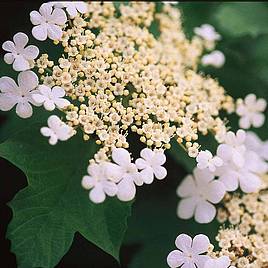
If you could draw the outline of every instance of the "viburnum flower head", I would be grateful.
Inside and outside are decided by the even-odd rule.
[[[58,86],[53,87],[52,89],[49,87],[45,85],[41,85],[38,87],[39,93],[37,94],[33,94],[33,98],[35,102],[42,105],[43,104],[45,109],[49,111],[53,111],[56,107],[60,109],[66,108],[70,103],[69,101],[63,98],[65,95],[65,90],[62,88]]]
[[[225,194],[225,187],[223,183],[218,180],[214,180],[214,175],[206,169],[202,170],[195,168],[192,175],[187,175],[179,186],[177,190],[177,195],[183,199],[178,203],[177,213],[178,217],[184,219],[189,219],[194,216],[195,220],[199,223],[207,223],[211,222],[214,218],[216,214],[216,210],[213,204],[217,204],[221,201]]]
[[[78,14],[78,12],[82,14],[84,14],[88,12],[88,5],[86,2],[80,1],[57,1],[48,2],[51,4],[55,7],[62,8],[66,8],[67,13],[69,14],[70,18],[75,18]]]
[[[58,40],[61,38],[62,34],[62,27],[66,23],[67,19],[65,12],[61,9],[59,8],[55,8],[53,9],[52,5],[48,3],[43,3],[39,9],[39,13],[38,11],[32,11],[30,14],[30,19],[33,25],[35,25],[32,30],[32,33],[34,37],[38,40],[43,41],[47,39],[47,37],[48,37],[53,40]]]
[[[92,202],[97,203],[101,203],[106,200],[106,195],[111,196],[115,196],[117,192],[117,186],[115,182],[108,179],[109,175],[108,175],[113,164],[111,163],[106,162],[102,162],[98,164],[97,163],[93,163],[88,166],[88,173],[89,175],[84,176],[82,180],[82,185],[84,189],[90,190],[89,197]]]
[[[252,126],[256,128],[260,127],[264,124],[265,118],[264,114],[262,113],[265,111],[267,104],[266,100],[261,98],[257,100],[256,95],[254,94],[250,94],[245,97],[244,101],[239,101],[237,106],[236,113],[241,117],[239,121],[239,126],[244,129],[248,129]]]
[[[175,239],[175,244],[178,249],[170,252],[167,258],[167,262],[170,268],[176,268],[180,267],[187,268],[203,268],[205,263],[210,258],[206,255],[201,255],[207,252],[210,242],[207,236],[202,234],[196,235],[193,239],[189,236],[185,234],[181,234]]]
[[[141,177],[135,164],[131,162],[131,158],[130,154],[126,149],[120,148],[114,148],[112,152],[112,160],[120,167],[121,171],[121,180],[118,184],[118,188],[117,197],[122,201],[129,201],[131,200],[135,197],[136,191],[135,183],[136,184],[140,186],[143,182]],[[116,171],[117,174],[118,170],[116,169],[110,169],[111,174]]]
[[[24,71],[30,69],[30,61],[34,60],[38,55],[39,54],[39,50],[36,46],[32,45],[26,47],[27,44],[29,40],[27,35],[21,32],[19,32],[13,36],[13,43],[12,41],[8,41],[4,42],[2,46],[3,50],[9,52],[4,55],[4,61],[8,64],[13,64],[13,69],[16,71]]]
[[[167,170],[162,166],[166,161],[166,157],[163,151],[161,150],[154,150],[154,151],[148,148],[144,148],[140,153],[141,158],[137,159],[135,163],[137,167],[140,171],[140,175],[144,183],[149,184],[153,182],[154,176],[158,179],[161,180],[165,178],[167,174]]]
[[[12,109],[16,104],[16,112],[19,117],[24,118],[28,118],[32,116],[33,112],[31,104],[38,106],[38,105],[32,98],[33,94],[37,93],[36,87],[38,86],[38,77],[34,72],[30,71],[27,71],[19,73],[17,81],[18,81],[18,86],[12,78],[4,76],[0,78],[0,110],[4,111],[8,111]]]
[[[214,27],[212,25],[206,24],[204,24],[199,27],[194,28],[194,33],[202,38],[207,41],[216,41],[221,39],[221,36],[216,32]]]
[[[51,145],[55,145],[58,141],[58,140],[63,141],[65,141],[72,137],[74,133],[74,130],[69,126],[62,121],[61,121],[59,117],[55,115],[53,115],[49,117],[47,121],[48,125],[48,127],[42,127],[41,130],[40,129],[42,135],[46,137],[49,137],[49,142]]]
[[[204,169],[208,168],[211,172],[215,172],[217,167],[219,167],[223,165],[223,162],[221,158],[217,156],[213,156],[211,152],[207,150],[203,151],[200,151],[196,159],[197,161],[197,167],[200,169]]]
[[[210,66],[208,65],[215,67],[215,68],[219,68],[223,66],[225,62],[225,57],[223,53],[220,51],[216,50],[212,52],[203,56],[201,59],[201,64],[205,66]]]
[[[221,257],[214,259],[211,258],[207,260],[204,266],[204,268],[229,268],[227,267],[231,268],[235,268],[234,266],[230,266],[231,262],[229,257],[227,256],[221,256]]]

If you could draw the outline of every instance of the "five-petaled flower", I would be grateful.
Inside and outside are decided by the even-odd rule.
[[[207,236],[200,234],[196,235],[193,239],[189,236],[185,234],[181,234],[175,239],[175,244],[178,249],[173,251],[168,254],[167,261],[168,265],[172,268],[176,268],[180,267],[187,268],[203,268],[205,263],[210,258],[206,255],[201,255],[207,252],[210,242]]]
[[[237,106],[236,113],[241,117],[239,121],[239,126],[244,129],[248,129],[252,126],[256,128],[260,127],[264,124],[265,118],[264,114],[262,113],[265,111],[267,104],[266,100],[261,98],[257,100],[255,94],[250,94],[245,97],[244,101],[239,100]]]
[[[135,161],[137,168],[142,171],[140,171],[140,175],[144,183],[149,184],[153,182],[154,176],[158,179],[160,180],[165,178],[167,174],[166,168],[162,167],[162,165],[166,162],[166,158],[165,155],[163,151],[157,150],[154,151],[148,148],[144,148],[140,153],[141,157]]]
[[[8,111],[12,109],[16,104],[16,114],[22,118],[28,118],[32,116],[33,112],[31,104],[38,106],[38,105],[32,98],[33,94],[37,93],[36,87],[38,86],[38,77],[34,72],[30,71],[25,71],[18,74],[18,86],[12,78],[4,76],[0,78],[0,110],[4,111]]]
[[[49,87],[45,85],[41,85],[38,87],[39,93],[35,94],[33,94],[33,98],[35,102],[42,105],[43,104],[45,109],[49,111],[53,111],[56,107],[60,109],[66,108],[70,103],[68,100],[64,99],[65,93],[64,89],[58,86],[53,87],[52,89]]]
[[[65,141],[72,137],[74,134],[74,130],[69,126],[62,121],[61,121],[59,117],[55,115],[53,115],[49,117],[47,121],[48,125],[48,127],[42,127],[40,131],[43,136],[48,137],[49,137],[49,142],[51,145],[55,145],[58,141],[58,140],[63,141]]]
[[[216,214],[216,210],[214,205],[220,202],[224,196],[225,192],[225,187],[223,183],[218,180],[214,180],[214,175],[206,169],[202,170],[195,168],[193,172],[193,176],[189,175],[184,179],[177,189],[177,193],[179,197],[184,198],[178,203],[177,213],[178,217],[184,219],[190,219],[193,215],[197,222],[202,223],[208,223],[212,221]]]
[[[129,201],[131,200],[135,197],[136,191],[135,183],[136,184],[140,186],[143,182],[141,177],[135,164],[131,162],[131,159],[130,154],[126,149],[120,148],[114,148],[112,152],[112,158],[115,163],[120,167],[121,171],[121,180],[118,184],[118,188],[117,197],[122,201]],[[118,172],[118,171],[114,169],[110,169],[111,174],[114,172]]]
[[[24,71],[30,69],[30,61],[34,60],[38,55],[39,54],[39,50],[36,46],[32,45],[26,46],[29,40],[27,35],[21,32],[19,32],[13,36],[13,41],[15,42],[9,41],[7,41],[3,43],[2,47],[5,51],[9,52],[4,55],[4,61],[8,64],[13,64],[13,69],[16,71]]]
[[[82,180],[82,185],[85,189],[89,190],[91,189],[89,196],[90,200],[95,203],[101,203],[106,199],[106,195],[111,196],[115,196],[117,192],[117,187],[116,182],[108,179],[109,178],[108,174],[111,168],[111,165],[116,165],[111,163],[105,162],[101,162],[100,164],[94,163],[90,164],[88,167],[88,173],[89,175],[84,176]]]
[[[200,151],[196,159],[197,161],[197,167],[200,169],[204,169],[208,168],[211,172],[215,172],[217,167],[219,167],[223,165],[223,162],[221,158],[217,156],[213,156],[211,152],[207,150],[203,151]]]
[[[62,26],[66,23],[67,19],[65,12],[61,9],[56,7],[53,11],[52,5],[48,3],[43,3],[40,8],[38,13],[38,11],[32,11],[30,14],[30,18],[33,25],[35,25],[32,30],[32,33],[34,37],[38,40],[43,41],[47,39],[47,37],[48,37],[53,40],[58,40],[61,38],[62,34]]]
[[[199,27],[194,28],[194,33],[199,36],[205,40],[210,41],[216,41],[221,39],[221,36],[216,32],[214,27],[211,25],[207,24],[204,24]]]

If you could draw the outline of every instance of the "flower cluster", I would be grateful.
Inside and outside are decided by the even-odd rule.
[[[165,162],[166,158],[162,150],[152,150],[148,148],[144,148],[140,153],[141,158],[138,158],[133,164],[130,154],[126,149],[120,148],[114,148],[112,152],[112,156],[113,164],[109,161],[102,161],[99,163],[92,161],[88,167],[88,175],[84,176],[82,181],[82,185],[85,189],[90,190],[89,198],[95,203],[100,203],[104,201],[107,195],[109,196],[113,196],[117,195],[118,199],[122,201],[131,201],[135,196],[136,190],[136,186],[141,186],[143,183],[148,184],[152,183],[155,177],[160,180],[165,178],[167,174],[166,169],[162,166]]]

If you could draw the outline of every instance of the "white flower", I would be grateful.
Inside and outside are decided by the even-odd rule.
[[[148,148],[144,148],[140,153],[141,158],[137,159],[135,163],[138,169],[142,170],[141,172],[140,170],[140,175],[145,184],[149,184],[153,182],[154,176],[158,179],[160,180],[165,178],[167,174],[166,168],[162,167],[162,165],[166,162],[166,158],[164,152],[159,150],[152,151],[152,150]]]
[[[220,40],[221,38],[221,36],[216,32],[214,27],[212,25],[206,24],[204,24],[199,27],[194,28],[194,33],[202,38],[207,41],[212,41]]]
[[[37,25],[33,27],[32,32],[33,36],[38,40],[43,41],[47,39],[47,37],[48,37],[53,40],[58,40],[61,38],[62,34],[62,29],[61,27],[66,23],[67,19],[65,12],[61,9],[59,8],[55,8],[54,11],[52,7],[49,3],[45,3],[40,6],[39,12],[33,10],[30,14],[30,19],[33,25]]]
[[[214,259],[211,258],[207,260],[204,266],[204,268],[229,268],[227,267],[231,268],[235,268],[234,266],[230,266],[230,264],[231,262],[229,257],[227,256],[221,256],[221,257]]]
[[[33,112],[31,104],[38,106],[38,104],[33,100],[32,95],[37,92],[36,88],[38,85],[38,77],[34,72],[30,71],[25,71],[18,74],[18,86],[14,80],[9,77],[4,77],[0,78],[0,110],[4,111],[8,111],[12,109],[16,104],[16,114],[22,118],[27,118],[31,117]]]
[[[244,144],[246,137],[246,132],[242,130],[238,130],[236,134],[230,131],[227,132],[225,136],[224,144],[220,144],[217,149],[217,156],[219,156],[225,163],[228,161],[232,161],[236,166],[241,167],[244,165],[246,148]]]
[[[42,105],[43,104],[46,110],[51,111],[55,109],[55,107],[62,109],[70,105],[69,101],[63,98],[65,95],[65,90],[62,88],[58,86],[53,87],[52,89],[49,87],[45,85],[41,85],[38,87],[39,93],[37,94],[33,94],[33,98],[35,102]]]
[[[245,145],[247,149],[253,151],[259,155],[262,158],[267,161],[268,161],[268,141],[263,142],[254,132],[246,132],[246,136]]]
[[[41,130],[40,129],[42,135],[46,137],[51,137],[49,138],[49,142],[51,145],[55,145],[58,141],[58,140],[63,141],[65,141],[72,137],[74,133],[72,128],[66,124],[62,121],[61,121],[59,117],[55,115],[53,115],[49,117],[47,121],[48,125],[48,127],[42,127]]]
[[[51,3],[55,7],[62,8],[66,8],[67,13],[69,14],[71,18],[73,18],[77,16],[79,11],[82,14],[84,14],[88,12],[88,5],[86,2],[80,1],[69,1],[55,2],[51,1],[53,2],[48,2]]]
[[[24,71],[30,69],[30,66],[29,61],[33,60],[37,57],[39,53],[39,49],[35,46],[31,45],[26,47],[27,44],[29,40],[27,35],[21,32],[19,32],[13,36],[13,41],[15,42],[9,41],[4,42],[2,46],[3,50],[9,52],[4,55],[4,61],[8,64],[12,64],[13,62],[13,69],[16,71]]]
[[[218,167],[222,166],[223,162],[221,158],[217,156],[213,156],[211,152],[207,150],[203,151],[200,151],[196,159],[197,161],[197,167],[200,169],[204,169],[208,168],[211,172],[215,172],[216,171],[216,167]]]
[[[244,166],[239,167],[232,162],[227,162],[221,167],[216,170],[216,175],[219,176],[219,180],[223,182],[225,186],[227,191],[234,191],[240,186],[241,190],[246,193],[249,193],[258,191],[261,185],[261,180],[258,174],[265,173],[267,170],[267,165],[257,154],[252,151],[246,151],[244,159]]]
[[[83,177],[82,181],[82,185],[85,189],[89,190],[91,189],[89,196],[90,200],[94,202],[95,203],[101,203],[105,200],[106,196],[106,195],[111,196],[115,196],[117,192],[117,186],[115,182],[110,180],[108,176],[109,170],[113,164],[108,162],[102,162],[99,164],[93,163],[88,166],[88,171],[89,177],[88,175]]]
[[[183,267],[184,268],[203,268],[205,263],[210,258],[205,255],[200,255],[207,252],[210,242],[207,236],[202,234],[196,235],[193,239],[189,236],[185,234],[181,234],[175,239],[175,244],[178,250],[174,250],[170,252],[167,258],[167,262],[170,267],[173,268]]]
[[[115,163],[120,166],[121,172],[121,180],[118,184],[118,190],[117,194],[118,198],[122,201],[129,201],[133,199],[135,197],[136,191],[135,183],[138,185],[142,185],[143,181],[142,183],[141,177],[135,164],[131,163],[131,159],[130,154],[126,149],[120,148],[114,148],[112,152],[112,158]],[[114,173],[114,169],[109,172]]]
[[[194,215],[196,221],[200,223],[207,223],[212,221],[216,214],[216,210],[213,204],[219,203],[224,196],[225,192],[225,188],[223,183],[218,180],[214,180],[214,175],[207,170],[202,170],[195,168],[193,172],[193,176],[191,175],[186,176],[186,177],[179,186],[177,190],[177,195],[183,199],[179,202],[177,210],[177,214],[179,218],[186,219],[190,219]]]
[[[260,127],[264,124],[265,118],[265,117],[263,113],[265,110],[267,105],[266,100],[261,98],[257,100],[255,94],[250,94],[245,97],[244,101],[240,102],[237,106],[236,113],[241,117],[239,121],[239,126],[242,128],[247,129],[251,127],[252,126],[256,128]]]
[[[216,50],[212,52],[203,56],[201,59],[201,64],[205,66],[209,66],[208,65],[218,68],[219,68],[223,66],[225,62],[225,57],[223,53],[220,51]]]

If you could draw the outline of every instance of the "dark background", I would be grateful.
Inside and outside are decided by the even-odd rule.
[[[15,255],[10,250],[10,246],[11,242],[5,238],[7,227],[12,218],[12,212],[7,203],[12,200],[16,193],[28,184],[25,175],[17,168],[4,159],[0,159],[0,267],[7,268],[17,268]],[[71,248],[61,261],[56,267],[61,268],[126,268],[131,261],[134,255],[141,249],[142,245],[135,243],[124,244],[121,250],[121,266],[109,255],[89,242],[77,233]],[[1,13],[0,20],[0,44],[7,40],[12,40],[12,36],[16,33],[20,31],[30,34],[32,25],[29,19],[29,13],[33,10],[37,10],[43,1],[1,1],[0,6]],[[170,189],[174,189],[178,184],[167,177],[164,182],[156,182],[152,185],[139,188],[137,199],[133,209],[133,217],[136,219],[141,216],[137,207],[141,206],[144,201],[159,195],[163,196],[170,193]],[[168,163],[169,177],[179,176],[176,174],[185,174],[185,171],[179,168],[172,159],[168,159]],[[0,115],[0,128],[6,119],[1,113]],[[137,153],[141,148],[134,143],[133,149]],[[2,58],[4,54],[2,49],[0,49],[0,55]],[[169,201],[163,198],[163,205]],[[5,75],[1,70],[1,65],[0,70],[1,76]]]

